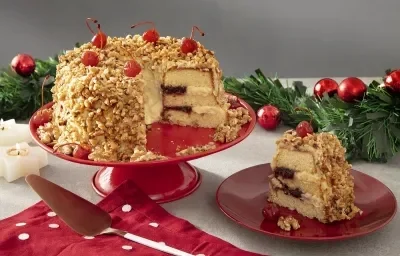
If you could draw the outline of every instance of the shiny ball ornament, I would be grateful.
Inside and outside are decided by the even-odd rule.
[[[19,75],[23,77],[27,77],[31,75],[35,70],[36,65],[33,57],[27,54],[19,54],[13,58],[11,62],[11,66],[14,71]]]
[[[326,93],[331,97],[335,94],[337,93],[338,87],[338,83],[334,80],[330,78],[323,78],[316,83],[314,87],[314,96],[320,99],[323,98],[324,94]]]
[[[384,87],[395,93],[400,93],[400,70],[397,70],[393,71],[385,78],[384,83]]]
[[[345,102],[350,103],[360,100],[363,98],[367,90],[367,87],[363,81],[358,78],[354,77],[350,77],[345,79],[339,84],[338,90],[338,94],[339,98]]]
[[[261,127],[262,126],[264,129],[269,130],[275,130],[279,124],[280,122],[280,113],[279,109],[272,105],[266,105],[258,110],[257,113],[257,120]]]

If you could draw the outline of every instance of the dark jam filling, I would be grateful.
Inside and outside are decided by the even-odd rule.
[[[173,94],[180,95],[185,94],[187,90],[186,87],[187,86],[175,86],[161,85],[161,89],[164,94]]]
[[[293,189],[289,188],[287,185],[283,184],[284,188],[282,189],[284,193],[288,195],[289,194],[294,197],[297,198],[301,198],[301,197],[303,193],[300,189],[297,188]]]
[[[191,113],[192,111],[192,107],[190,106],[171,106],[167,107],[164,107],[164,111],[172,110],[185,112],[186,113]]]
[[[276,167],[274,170],[275,177],[279,176],[286,179],[293,179],[294,177],[294,173],[296,173],[292,170],[287,168],[281,167]]]

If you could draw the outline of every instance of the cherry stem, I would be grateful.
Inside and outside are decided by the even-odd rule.
[[[42,83],[41,90],[41,105],[43,108],[44,102],[44,87],[47,81],[50,77],[49,73],[44,79]]]
[[[92,29],[89,23],[89,21],[94,22],[92,23],[97,24],[97,28],[100,32],[100,25],[96,19],[91,18],[87,18],[86,20],[86,24],[88,28],[94,36],[95,34],[95,33]]]
[[[80,144],[72,142],[73,143],[67,143],[56,146],[53,150],[53,152],[57,152],[58,149],[65,146],[76,146],[80,147],[85,148],[80,145]]]
[[[131,52],[128,51],[125,47],[121,45],[120,47],[134,60],[135,60],[135,59]]]
[[[201,35],[202,36],[206,35],[205,34],[198,26],[193,26],[192,29],[190,39],[193,39],[194,35],[194,31],[197,30]]]
[[[143,21],[145,22],[140,22],[136,24],[131,26],[131,28],[134,28],[141,25],[147,24],[151,24],[154,31],[155,29],[155,23],[151,21]]]
[[[298,111],[302,111],[307,112],[310,117],[310,124],[312,124],[313,118],[312,119],[312,114],[313,114],[310,109],[302,107],[297,107],[293,110]]]

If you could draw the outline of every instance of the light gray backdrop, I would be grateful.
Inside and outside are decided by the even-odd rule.
[[[100,20],[105,31],[111,36],[122,36],[128,33],[143,33],[145,27],[131,31],[129,28],[132,23],[147,20],[155,21],[160,34],[181,37],[189,35],[192,24],[199,25],[206,33],[205,38],[199,38],[206,46],[216,51],[226,75],[243,75],[260,67],[268,74],[278,73],[281,77],[365,76],[380,76],[386,68],[400,66],[400,0],[202,0],[85,0],[3,0],[0,4],[0,66],[8,65],[13,56],[19,52],[29,53],[36,57],[43,58],[53,54],[64,48],[69,48],[77,41],[89,41],[91,36],[84,23],[85,17],[94,17]]]

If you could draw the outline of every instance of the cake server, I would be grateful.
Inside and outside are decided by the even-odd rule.
[[[111,227],[112,219],[108,213],[96,205],[61,187],[37,175],[32,174],[25,177],[26,181],[32,188],[55,213],[72,229],[76,232],[84,236],[109,235],[116,235],[151,248],[177,256],[195,256],[166,245],[120,230]]]

